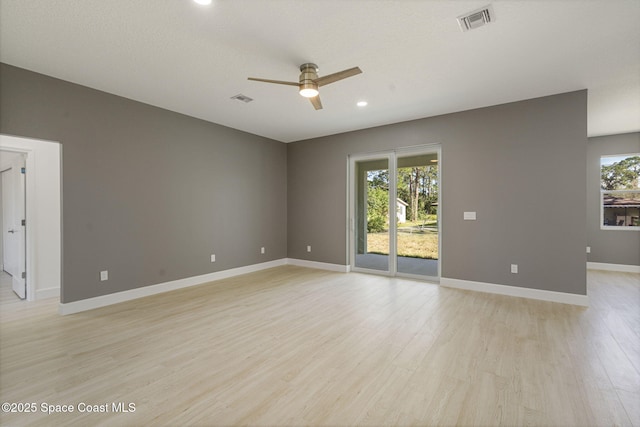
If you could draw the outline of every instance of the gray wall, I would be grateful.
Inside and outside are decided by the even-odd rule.
[[[580,294],[586,294],[586,197],[584,190],[586,170],[587,91],[583,90],[558,95],[407,122],[288,144],[288,257],[293,258],[347,265],[347,155],[432,143],[442,144],[442,277]],[[477,211],[478,221],[463,221],[463,211]],[[510,274],[511,263],[519,264],[519,274]],[[306,245],[311,245],[314,252],[306,253]]]
[[[286,257],[287,216],[286,203],[286,145],[281,143],[13,67],[0,64],[0,133],[57,141],[63,144],[63,271],[62,302],[66,303],[106,294]],[[109,270],[109,282],[99,282],[100,270]],[[217,263],[209,263],[212,252],[217,255]],[[260,255],[260,246],[266,246],[266,255]]]
[[[630,133],[626,134],[589,138],[588,142],[587,159],[587,243],[591,248],[591,253],[587,255],[587,260],[591,262],[640,266],[640,231],[620,230],[600,230],[600,156],[606,155],[640,153],[640,133]]]
[[[582,294],[586,293],[586,231],[586,192],[574,190],[583,187],[586,174],[586,90],[292,143],[287,145],[6,65],[0,65],[0,133],[58,141],[63,144],[63,303],[134,288],[287,257],[339,264],[347,264],[346,208],[347,200],[347,155],[431,143],[442,143],[443,277]],[[477,222],[462,221],[462,211],[478,211]],[[110,281],[99,282],[99,270],[109,269]],[[509,274],[510,263],[519,263],[519,275]],[[215,265],[208,262],[211,252],[218,256]],[[266,255],[260,255],[260,245],[267,247]],[[312,245],[313,252],[306,253],[306,245]]]

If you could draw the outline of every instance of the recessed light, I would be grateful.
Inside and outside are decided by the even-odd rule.
[[[368,105],[368,102],[366,101],[359,101],[358,103],[357,101],[357,106],[360,107],[364,107]]]
[[[210,5],[212,2],[212,0],[192,0],[198,4],[203,5]]]

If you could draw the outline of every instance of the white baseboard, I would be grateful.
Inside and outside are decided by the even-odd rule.
[[[287,264],[296,266],[326,270],[338,272],[347,273],[350,271],[350,266],[312,261],[297,259],[287,258]]]
[[[40,289],[36,290],[35,295],[35,300],[38,300],[52,298],[59,298],[60,296],[60,288],[56,287],[52,287],[54,288]]]
[[[143,287],[78,301],[69,303],[60,303],[59,308],[59,314],[64,315],[71,314],[89,310],[127,301],[157,294],[184,288],[203,284],[214,281],[271,268],[286,265],[287,259],[281,259],[268,262],[257,264],[211,273]]]
[[[345,273],[350,271],[351,266],[287,258],[231,269],[138,288],[83,300],[59,304],[59,314],[64,315],[76,313],[166,292],[203,284],[223,279],[285,265],[291,265]],[[486,283],[446,278],[442,277],[440,281],[440,285],[454,288],[542,300],[584,306],[588,306],[588,296],[580,295]],[[42,299],[58,296],[60,292],[59,288],[50,288],[37,291],[37,299]]]
[[[214,281],[284,265],[292,265],[346,273],[350,270],[350,266],[294,259],[285,258],[278,260],[216,272],[143,287],[68,303],[59,303],[59,313],[63,315],[71,314],[89,310],[161,293],[203,284]],[[59,296],[59,288],[40,290],[37,294],[37,299]]]
[[[588,295],[582,295],[565,293],[553,291],[517,287],[506,285],[502,285],[448,278],[441,277],[440,281],[440,285],[448,287],[481,292],[526,298],[582,306],[589,306]]]
[[[621,272],[640,273],[640,266],[632,265],[618,264],[614,264],[591,262],[587,262],[587,269],[594,270],[600,270]]]

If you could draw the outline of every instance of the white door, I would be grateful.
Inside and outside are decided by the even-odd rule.
[[[25,165],[24,156],[18,156],[11,164],[10,168],[2,172],[2,177],[3,241],[4,270],[12,276],[12,287],[15,293],[22,299],[26,298],[26,282],[25,278],[26,266],[25,246],[26,236],[26,228],[23,224],[25,217],[25,176],[23,172]]]

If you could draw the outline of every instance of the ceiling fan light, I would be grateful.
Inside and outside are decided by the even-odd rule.
[[[319,92],[317,88],[317,84],[316,84],[312,82],[308,83],[301,83],[299,92],[303,97],[310,98],[317,96]]]

